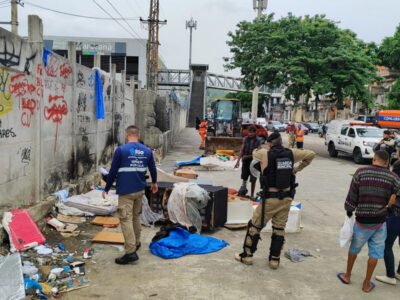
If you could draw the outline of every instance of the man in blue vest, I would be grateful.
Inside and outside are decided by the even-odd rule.
[[[139,129],[135,126],[130,126],[125,130],[127,144],[118,147],[115,151],[111,166],[110,172],[107,177],[107,183],[103,195],[104,199],[116,179],[116,192],[119,196],[118,207],[118,213],[125,242],[125,255],[115,260],[116,263],[124,265],[138,260],[139,258],[136,252],[140,246],[141,222],[140,217],[142,206],[142,199],[147,185],[146,180],[147,168],[150,172],[152,181],[151,186],[151,190],[154,194],[158,191],[157,180],[157,171],[152,152],[149,148],[139,142]]]

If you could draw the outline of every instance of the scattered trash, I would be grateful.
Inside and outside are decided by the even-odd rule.
[[[179,177],[183,177],[189,179],[197,179],[198,175],[197,172],[191,169],[178,169],[177,171],[176,169],[175,175]]]
[[[45,242],[45,238],[30,215],[27,210],[23,209],[16,209],[4,213],[2,223],[3,226],[10,238],[11,252],[20,251],[26,250],[42,244]]]
[[[93,238],[93,240],[91,241],[96,242],[103,243],[107,243],[124,244],[124,238],[122,233],[105,231],[104,230],[100,232]]]
[[[307,257],[312,256],[310,252],[309,251],[295,248],[290,248],[292,249],[288,249],[285,253],[285,256],[293,262],[300,262],[304,261],[305,257]]]
[[[194,165],[200,165],[200,159],[203,157],[205,157],[205,155],[201,155],[201,156],[196,157],[192,160],[188,161],[178,161],[176,164],[177,167],[187,166]]]
[[[65,249],[64,245],[60,243],[56,243],[56,245],[58,248],[59,249],[62,251],[65,251]]]
[[[144,195],[143,194],[142,203],[141,223],[141,224],[145,226],[149,227],[155,224],[155,222],[156,222],[160,220],[164,220],[164,218],[163,214],[153,212],[150,207],[149,202],[146,196]]]
[[[57,219],[55,218],[49,218],[45,220],[47,224],[52,226],[53,227],[59,232],[71,233],[75,232],[78,227],[78,225],[74,224],[65,224]]]
[[[91,248],[86,248],[84,252],[83,257],[84,259],[88,259],[92,258],[94,254],[94,250]]]
[[[13,300],[25,298],[25,293],[23,275],[20,254],[14,254],[6,256],[0,256],[0,279],[1,299],[11,299]]]
[[[96,218],[92,220],[91,224],[96,225],[98,225],[109,228],[117,227],[120,223],[119,218],[113,217],[96,217]]]
[[[36,252],[40,255],[49,255],[53,253],[53,249],[51,248],[49,248],[44,245],[39,245],[41,246],[38,246],[34,248]]]
[[[39,270],[35,266],[32,262],[27,261],[23,261],[22,271],[24,275],[30,277],[38,273]]]
[[[85,217],[73,216],[69,216],[61,214],[58,214],[57,217],[58,220],[65,223],[76,224],[80,224],[85,222],[86,220],[86,218]]]
[[[85,275],[85,263],[80,261],[78,261],[70,264],[70,266],[74,273],[78,275]]]

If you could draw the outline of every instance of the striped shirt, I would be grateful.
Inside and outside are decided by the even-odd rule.
[[[345,203],[345,210],[351,212],[355,211],[357,221],[362,224],[378,224],[384,222],[388,212],[387,207],[391,195],[397,194],[400,189],[400,180],[398,176],[386,168],[377,166],[370,166],[358,169],[354,175]]]

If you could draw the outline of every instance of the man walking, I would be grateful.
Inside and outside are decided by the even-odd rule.
[[[296,125],[291,122],[289,122],[289,124],[287,128],[287,131],[289,135],[288,140],[288,148],[294,148],[296,139],[296,133],[295,135],[296,129]]]
[[[356,220],[352,239],[348,254],[347,269],[346,273],[340,273],[336,275],[343,284],[350,284],[351,275],[354,264],[357,257],[364,245],[368,242],[369,256],[366,275],[363,283],[362,290],[367,293],[373,290],[375,285],[371,280],[372,276],[377,264],[378,260],[384,258],[385,241],[387,236],[385,219],[387,215],[387,209],[390,200],[400,189],[399,179],[395,174],[388,170],[389,158],[389,154],[383,150],[378,150],[373,159],[373,165],[367,167],[359,168],[354,175],[345,203],[345,209],[350,218],[355,210]]]
[[[146,180],[146,173],[148,168],[150,172],[152,181],[151,186],[151,190],[154,194],[158,191],[157,180],[157,171],[151,149],[148,148],[139,142],[139,129],[135,126],[129,126],[126,130],[125,135],[127,142],[125,145],[120,146],[115,150],[111,166],[110,172],[107,177],[107,183],[103,195],[104,199],[116,179],[116,191],[119,196],[118,205],[118,213],[125,242],[125,255],[114,260],[118,264],[124,265],[138,260],[139,258],[136,252],[140,246],[141,224],[140,217],[142,206],[142,199],[147,185]]]
[[[302,125],[300,124],[299,123],[298,127],[295,132],[296,140],[296,145],[298,149],[303,149],[304,143],[304,131],[302,129]]]
[[[251,187],[251,197],[254,197],[256,178],[253,177],[250,172],[250,165],[252,161],[252,154],[255,149],[260,148],[262,144],[262,140],[255,134],[257,130],[255,126],[250,126],[248,129],[248,135],[243,139],[243,143],[241,149],[238,160],[235,166],[235,169],[239,167],[240,160],[242,160],[242,171],[241,173],[242,185],[239,190],[238,194],[241,196],[246,196],[247,192],[248,192],[247,187],[247,181],[250,177]]]
[[[249,221],[243,247],[243,252],[235,256],[236,261],[249,265],[253,265],[253,256],[257,248],[261,230],[271,219],[273,231],[271,238],[269,261],[269,265],[271,269],[276,269],[279,267],[281,251],[285,240],[285,229],[291,204],[295,193],[295,174],[300,171],[311,163],[315,156],[314,152],[309,150],[287,149],[282,146],[282,140],[281,136],[278,132],[274,132],[268,137],[267,141],[270,148],[268,152],[264,149],[257,150],[255,154],[258,157],[262,157],[261,161],[261,165],[263,192],[263,202],[256,209],[251,220]]]
[[[206,117],[199,125],[199,134],[201,138],[201,143],[199,147],[200,150],[204,150],[205,148],[205,142],[207,134],[207,128],[208,120]]]
[[[393,245],[398,237],[400,243],[400,195],[397,195],[393,205],[389,205],[388,215],[386,219],[387,233],[387,237],[385,243],[384,259],[385,263],[386,271],[386,276],[376,276],[376,280],[392,285],[396,285],[396,279],[400,281],[400,261],[396,273],[395,268],[395,259],[393,251]],[[397,160],[393,167],[393,172],[400,177],[400,160]],[[398,150],[397,154],[397,158],[400,159],[400,153]]]

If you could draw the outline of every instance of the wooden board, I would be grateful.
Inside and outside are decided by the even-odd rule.
[[[99,217],[99,216],[92,220],[91,224],[96,225],[98,225],[106,227],[117,227],[120,223],[119,218],[113,217]]]
[[[122,233],[105,231],[104,230],[100,232],[91,240],[94,242],[105,243],[124,244],[124,238]]]

